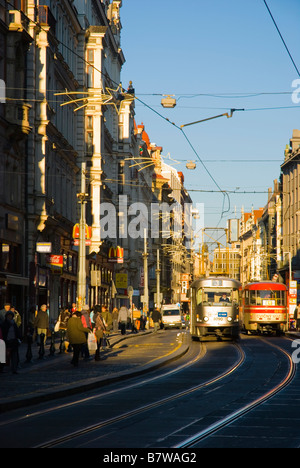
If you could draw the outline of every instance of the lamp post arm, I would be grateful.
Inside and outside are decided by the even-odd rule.
[[[226,113],[215,116],[197,121],[185,124],[180,126],[180,128],[181,128],[192,125],[200,123],[218,118],[225,116],[228,118],[230,118],[232,117],[234,112],[239,111],[244,111],[244,109],[231,109],[230,114],[228,113]]]

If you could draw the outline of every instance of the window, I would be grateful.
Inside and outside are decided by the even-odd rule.
[[[92,49],[88,49],[87,52],[87,59],[88,63],[87,68],[87,87],[94,87],[94,50]]]

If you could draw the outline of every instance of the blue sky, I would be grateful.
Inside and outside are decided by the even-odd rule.
[[[220,189],[253,192],[266,191],[280,175],[280,165],[283,161],[285,147],[292,135],[293,129],[300,128],[300,108],[292,100],[292,83],[299,77],[287,53],[269,14],[263,0],[191,0],[187,2],[180,0],[124,0],[121,11],[122,33],[122,47],[126,60],[122,73],[122,83],[125,88],[132,79],[137,97],[153,109],[151,110],[140,102],[136,102],[136,120],[139,125],[143,121],[151,141],[163,147],[163,156],[168,154],[180,163],[174,166],[184,173],[186,187],[195,203],[205,203],[205,225],[211,227],[218,225],[224,227],[228,218],[239,217],[242,205],[248,211],[262,207],[267,203],[267,193],[230,194],[230,207],[227,198],[224,208],[229,213],[222,213],[224,195],[210,192]],[[300,70],[300,0],[267,0],[268,4],[295,62]],[[177,126],[227,112],[232,108],[246,109],[242,112],[236,112],[231,120],[225,117],[185,128],[186,135],[206,167],[207,171],[202,166],[181,131],[157,115],[155,110]],[[160,103],[163,94],[175,94],[177,106],[171,110],[163,109]],[[197,169],[191,172],[185,168],[187,160],[197,160]],[[268,109],[283,107],[287,109]]]

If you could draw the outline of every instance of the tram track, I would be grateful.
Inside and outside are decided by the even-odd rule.
[[[126,385],[114,386],[101,394],[90,394],[25,415],[22,421],[17,419],[0,423],[5,432],[14,430],[14,426],[24,423],[23,433],[29,427],[40,426],[42,420],[44,425],[53,426],[57,420],[73,419],[77,424],[64,424],[56,431],[52,426],[50,431],[37,437],[26,440],[26,445],[35,448],[84,447],[96,448],[117,447],[133,447],[146,448],[150,447],[192,448],[199,447],[215,442],[215,437],[221,439],[222,446],[227,446],[226,439],[222,439],[222,431],[234,427],[234,423],[241,421],[278,395],[293,382],[296,368],[290,356],[291,346],[287,340],[278,338],[273,340],[255,337],[242,337],[241,343],[201,343],[201,348],[194,342],[190,353],[177,363],[168,368],[156,372],[142,379],[134,379]],[[116,405],[117,401],[122,401],[121,408]],[[82,417],[75,418],[78,411]],[[135,395],[135,402],[129,395]],[[137,399],[136,395],[144,395]],[[134,436],[138,442],[134,444]]]
[[[122,421],[128,420],[134,417],[158,408],[177,400],[189,396],[195,392],[213,385],[235,372],[243,363],[245,359],[245,354],[243,349],[236,343],[231,346],[234,346],[237,352],[237,358],[233,365],[220,374],[207,381],[161,399],[139,407],[133,410],[121,414],[117,416],[83,428],[77,431],[67,434],[62,437],[56,438],[36,446],[33,448],[54,448],[65,443],[110,426]],[[184,364],[177,369],[176,370],[168,371],[155,377],[146,379],[142,382],[132,385],[147,385],[152,382],[183,370],[188,366],[194,365],[198,361],[206,355],[206,346],[202,345],[198,357],[188,364]],[[117,390],[120,391],[124,391],[124,388]]]
[[[237,421],[250,412],[254,410],[268,401],[287,387],[294,380],[296,373],[296,366],[288,352],[280,346],[274,344],[263,338],[261,340],[283,353],[286,357],[289,364],[287,373],[282,381],[280,382],[273,388],[253,401],[250,402],[232,413],[221,419],[220,419],[210,426],[175,445],[173,448],[196,448],[203,440],[215,435],[216,433],[229,426],[233,423]]]

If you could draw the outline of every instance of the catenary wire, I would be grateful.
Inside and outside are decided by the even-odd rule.
[[[287,45],[281,33],[279,28],[271,11],[268,5],[266,0],[263,0],[264,3],[274,24],[281,39],[288,54],[297,72],[298,76],[300,76],[300,73],[298,68],[295,62]]]

